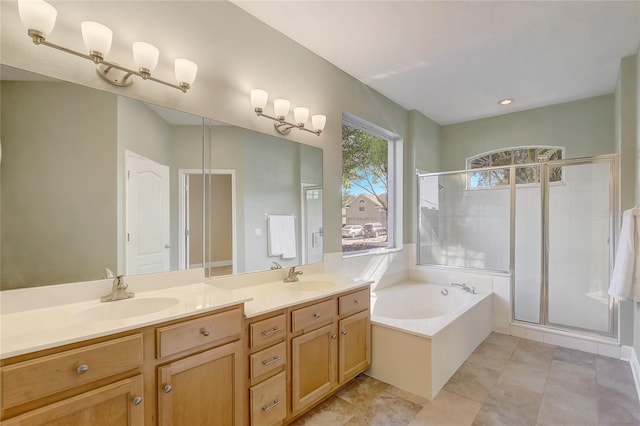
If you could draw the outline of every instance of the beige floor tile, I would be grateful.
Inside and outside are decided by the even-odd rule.
[[[640,425],[640,403],[634,386],[625,386],[617,388],[598,384],[598,406],[599,420],[601,424],[627,424]]]
[[[303,416],[292,423],[291,426],[311,426],[344,425],[355,416],[356,411],[353,405],[337,397],[333,396],[311,410]]]
[[[472,424],[481,407],[480,403],[444,390],[442,390],[431,403],[427,404],[416,416],[413,421],[408,425],[412,426],[468,426]]]
[[[594,392],[585,391],[584,393],[571,390],[559,383],[547,383],[537,419],[537,423],[543,426],[596,426],[598,423],[598,417],[597,398]]]
[[[418,405],[423,406],[427,405],[430,401],[423,397],[414,394],[394,386],[390,386],[385,390],[399,397],[410,401]]]
[[[547,382],[547,388],[551,385],[555,385],[564,390],[571,391],[588,395],[597,396],[596,379],[596,370],[588,366],[579,365],[568,363],[561,361],[554,360],[549,371]]]
[[[483,402],[497,381],[501,373],[500,371],[492,369],[479,365],[468,362],[465,362],[445,385],[444,390],[472,399],[478,402]]]
[[[553,355],[553,359],[556,360],[570,363],[579,365],[588,366],[595,368],[596,360],[596,354],[589,353],[573,349],[556,346],[554,349]]]
[[[345,426],[397,426],[408,425],[422,408],[422,406],[397,396],[390,392],[383,391],[370,401],[369,404],[362,406],[356,406],[357,411],[355,416],[346,423]]]
[[[473,424],[475,426],[504,426],[523,425],[534,426],[537,420],[542,398],[542,394],[538,393],[522,388],[512,387],[508,390],[494,387],[484,403]]]
[[[521,339],[512,354],[511,361],[526,365],[531,365],[546,369],[550,368],[555,346],[523,339]]]
[[[520,338],[496,332],[492,332],[485,340],[485,342],[490,343],[510,349],[514,350],[520,340]]]
[[[630,364],[628,362],[606,357],[598,356],[596,359],[596,375],[598,384],[613,387],[621,385],[635,385]]]
[[[544,391],[544,389],[547,378],[548,370],[534,366],[519,364],[510,360],[503,370],[495,386],[508,391],[518,389],[524,389],[541,395]]]
[[[379,394],[389,388],[390,385],[381,381],[377,380],[366,375],[362,375],[353,380],[335,394],[336,396],[354,405],[365,405]]]
[[[467,361],[489,368],[500,370],[503,368],[511,356],[514,349],[507,346],[500,346],[492,343],[488,343],[485,341],[478,346],[468,358]]]

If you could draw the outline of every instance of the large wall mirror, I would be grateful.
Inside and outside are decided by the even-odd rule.
[[[322,150],[101,91],[56,80],[2,65],[1,107],[0,216],[0,288],[7,289],[104,279],[106,267],[119,274],[132,275],[204,267],[208,276],[266,270],[276,262],[282,265],[322,262]],[[287,253],[271,252],[269,219],[287,215],[295,220],[283,230],[293,233]]]

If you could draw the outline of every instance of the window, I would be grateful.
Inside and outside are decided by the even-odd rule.
[[[499,166],[508,166],[522,164],[527,164],[564,159],[564,147],[534,146],[532,147],[517,147],[487,152],[467,159],[466,164],[467,170]],[[467,189],[483,189],[503,186],[508,187],[510,183],[510,173],[509,168],[472,172],[467,174]],[[539,171],[541,167],[535,166],[516,167],[515,177],[516,185],[529,184],[540,184]],[[549,171],[549,182],[562,182],[562,167],[551,167]]]
[[[350,115],[344,114],[342,129],[342,194],[343,206],[342,251],[346,254],[389,248],[397,246],[394,237],[398,231],[395,223],[398,186],[398,181],[395,177],[396,170],[402,170],[396,163],[401,156],[397,152],[401,143],[397,136]]]

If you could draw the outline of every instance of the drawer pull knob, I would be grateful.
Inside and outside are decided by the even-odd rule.
[[[331,339],[334,340],[338,337],[337,336],[336,334],[331,334]]]
[[[210,334],[209,330],[205,329],[203,329],[202,328],[201,333],[204,337],[208,337]]]
[[[262,363],[263,366],[266,366],[274,363],[280,361],[281,358],[278,356],[276,355],[271,358],[272,359],[267,360],[263,360]]]
[[[170,393],[172,390],[172,385],[168,384],[166,384],[163,388],[163,392],[166,393]]]
[[[276,326],[271,329],[260,332],[263,337],[267,337],[277,333],[281,331],[281,329],[277,326]]]
[[[281,399],[276,399],[270,404],[266,405],[262,407],[262,411],[265,412],[267,412],[272,409],[279,405],[281,401],[279,400]]]
[[[346,336],[348,334],[346,330],[342,330],[341,333],[341,334]]]
[[[360,303],[358,299],[354,299],[354,303],[357,304],[359,304]]]
[[[320,318],[320,314],[319,313],[315,313],[313,314],[314,318],[318,319],[316,318]]]
[[[133,398],[132,403],[132,404],[136,406],[141,404],[142,400],[142,398],[141,396],[137,396]]]
[[[89,369],[88,365],[84,364],[82,364],[76,368],[78,369],[76,370],[78,374],[83,374],[89,370]]]

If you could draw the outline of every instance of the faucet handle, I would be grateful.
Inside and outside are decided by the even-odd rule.
[[[126,289],[128,286],[124,281],[124,275],[119,275],[117,276],[116,276],[113,282],[114,288],[122,289]]]

